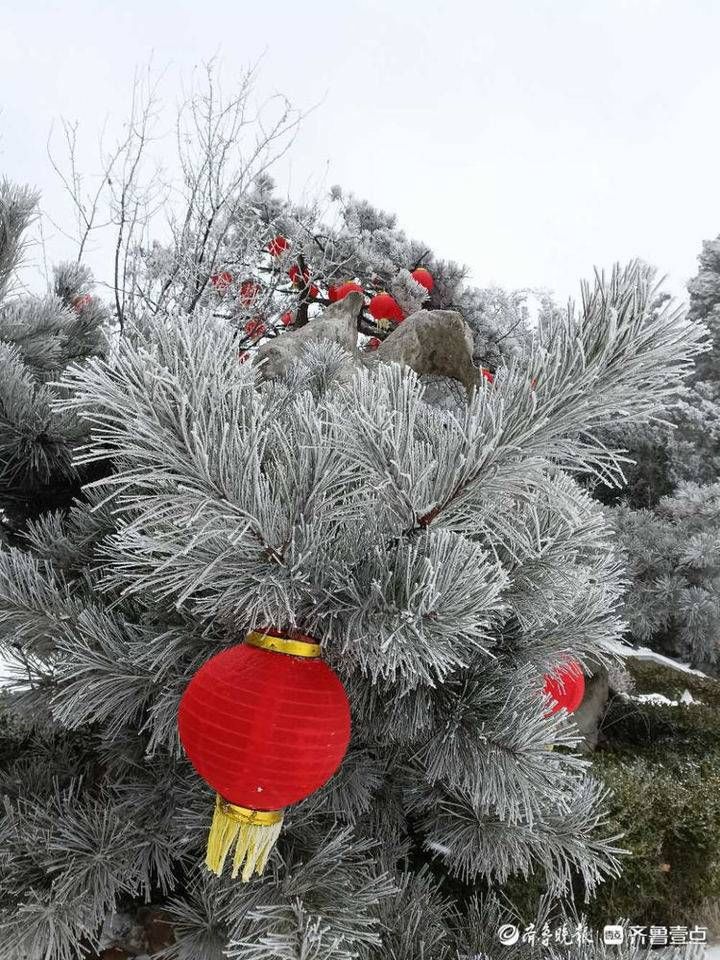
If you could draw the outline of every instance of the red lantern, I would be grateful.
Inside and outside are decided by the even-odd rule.
[[[494,374],[488,370],[484,368],[480,368],[481,376],[485,379],[491,384],[494,382]]]
[[[194,674],[180,701],[178,716],[179,737],[194,770],[218,793],[208,844],[206,866],[219,876],[230,849],[235,845],[232,877],[242,868],[241,880],[246,883],[253,873],[260,875],[280,832],[284,808],[309,796],[327,782],[340,766],[350,740],[350,711],[347,695],[338,677],[321,658],[321,647],[312,638],[293,631],[266,630],[249,632],[244,642],[214,656]]]
[[[310,273],[307,267],[302,271],[302,277],[301,274],[300,268],[297,264],[293,264],[288,270],[287,273],[292,283],[296,285],[305,285],[309,281]]]
[[[267,330],[267,329],[261,317],[256,317],[247,321],[244,325],[244,329],[247,335],[261,337]]]
[[[399,323],[405,319],[405,313],[395,299],[389,293],[383,292],[378,294],[371,299],[368,307],[369,311],[375,320],[389,320],[395,323]]]
[[[293,324],[294,320],[294,315],[291,311],[287,311],[281,315],[280,319],[281,323],[285,326],[289,326]]]
[[[353,281],[348,281],[337,287],[331,288],[334,292],[334,296],[332,299],[335,301],[342,301],[350,292],[357,292],[364,295],[363,287],[360,284]]]
[[[224,292],[232,282],[232,275],[229,271],[224,271],[219,273],[212,275],[210,279],[213,286],[220,293]]]
[[[92,296],[87,292],[86,294],[79,296],[73,300],[72,305],[78,313],[82,311],[85,307],[89,306],[92,301]]]
[[[289,241],[283,235],[278,235],[268,243],[266,248],[272,256],[280,256],[289,246]]]
[[[368,342],[368,350],[376,350],[380,346],[381,342],[380,338],[375,337],[371,337]]]
[[[241,283],[239,297],[240,303],[245,306],[251,305],[256,299],[261,289],[259,284],[253,280],[246,280]]]
[[[428,270],[424,267],[420,267],[411,272],[411,276],[429,292],[434,288],[434,279]]]
[[[546,676],[544,692],[550,696],[554,702],[551,708],[544,716],[549,716],[564,708],[570,713],[578,709],[584,697],[585,691],[585,681],[582,669],[576,660],[570,659],[556,669],[554,673]]]
[[[316,298],[319,294],[319,289],[315,284],[311,284],[309,288],[308,293],[310,298]]]

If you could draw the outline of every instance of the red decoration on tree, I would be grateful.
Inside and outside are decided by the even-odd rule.
[[[293,264],[288,270],[287,273],[292,283],[299,286],[304,285],[309,281],[310,275],[309,269],[305,267],[301,274],[300,268],[297,264]]]
[[[376,295],[371,299],[368,307],[369,311],[376,321],[385,320],[389,320],[395,323],[399,323],[405,319],[405,313],[395,299],[389,293],[383,292]]]
[[[334,302],[343,300],[350,292],[357,292],[364,295],[364,291],[362,287],[359,283],[352,281],[346,281],[346,282],[336,287],[329,288],[329,299]],[[332,296],[330,293],[332,290]]]
[[[79,296],[72,301],[72,305],[76,312],[80,312],[92,302],[92,297],[88,292],[86,294]]]
[[[256,300],[261,288],[259,284],[253,280],[245,280],[240,284],[239,300],[242,305],[247,306],[251,305]]]
[[[350,739],[350,711],[347,696],[340,680],[321,658],[321,648],[312,638],[293,631],[266,630],[249,632],[244,643],[225,650],[209,659],[193,676],[179,703],[178,724],[181,743],[195,771],[217,792],[216,807],[209,838],[206,865],[219,876],[232,845],[236,844],[232,877],[242,868],[242,881],[248,881],[253,872],[260,874],[281,829],[284,808],[309,796],[329,780],[341,764]]]
[[[434,288],[434,279],[428,270],[424,267],[420,267],[411,272],[411,276],[429,292]]]
[[[210,279],[213,286],[220,293],[224,292],[232,282],[233,278],[231,273],[227,271],[223,271],[212,275]]]
[[[278,235],[268,243],[267,248],[268,252],[273,256],[280,256],[290,245],[288,239],[281,235]]]
[[[256,317],[247,321],[244,325],[244,330],[248,335],[253,336],[260,337],[266,333],[267,329],[261,317]]]
[[[368,342],[368,347],[370,350],[374,350],[378,348],[382,342],[379,338],[375,337],[371,337]]]
[[[281,323],[285,326],[289,326],[293,324],[295,318],[293,312],[287,311],[281,315],[280,319]]]
[[[563,708],[571,713],[578,709],[584,697],[585,691],[585,681],[582,669],[576,660],[570,659],[556,669],[554,673],[546,676],[544,692],[553,698],[554,704],[545,716],[550,716]]]
[[[488,370],[484,368],[480,368],[480,372],[482,377],[492,384],[494,381],[494,374]]]

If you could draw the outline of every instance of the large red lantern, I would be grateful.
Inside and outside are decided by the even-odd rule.
[[[573,659],[569,659],[560,666],[550,675],[546,674],[544,692],[552,698],[553,704],[545,716],[549,716],[564,708],[569,713],[576,711],[582,702],[585,692],[585,684],[584,675],[579,663]]]
[[[424,287],[429,292],[434,288],[434,280],[430,272],[425,267],[420,267],[412,271],[411,275],[415,281]]]
[[[376,321],[391,321],[395,323],[399,323],[405,319],[405,314],[395,298],[385,292],[381,292],[371,299],[368,307],[369,311]]]
[[[208,841],[206,866],[219,876],[231,847],[235,846],[232,874],[235,878],[240,870],[243,883],[262,872],[282,826],[284,808],[307,797],[328,781],[339,767],[350,740],[350,708],[342,683],[321,657],[321,647],[312,638],[294,631],[265,630],[249,632],[244,643],[222,651],[204,664],[192,678],[181,699],[178,714],[179,738],[194,769],[218,794]]]

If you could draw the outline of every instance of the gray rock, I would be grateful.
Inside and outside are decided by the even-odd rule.
[[[332,304],[319,316],[309,321],[305,326],[277,337],[261,345],[256,353],[254,362],[260,366],[260,379],[271,380],[279,378],[293,360],[298,358],[304,345],[313,340],[326,339],[336,342],[349,352],[354,358],[358,358],[357,341],[357,318],[364,302],[361,294],[353,292],[339,302]]]
[[[419,374],[431,374],[453,378],[463,384],[469,396],[479,381],[479,371],[473,364],[473,339],[472,332],[459,313],[454,311],[432,310],[422,310],[409,317],[392,332],[376,351],[377,359],[386,362],[394,361],[409,366]]]
[[[261,379],[270,380],[278,379],[309,341],[328,339],[341,345],[350,355],[347,365],[340,371],[339,380],[347,379],[360,366],[374,367],[378,362],[398,362],[411,368],[422,377],[439,381],[449,378],[463,385],[469,396],[479,381],[479,372],[472,362],[473,346],[472,331],[456,311],[422,310],[409,317],[393,331],[373,354],[361,353],[357,348],[357,319],[364,301],[360,293],[351,293],[340,302],[331,305],[301,328],[279,336],[261,345],[256,352],[255,363],[259,365]]]
[[[591,675],[586,677],[586,688],[584,698],[580,706],[572,716],[583,738],[584,743],[580,745],[580,749],[590,752],[597,746],[599,725],[605,713],[609,695],[608,671],[602,666],[598,664],[593,666],[593,671]]]

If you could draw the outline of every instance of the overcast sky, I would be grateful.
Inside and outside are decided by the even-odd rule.
[[[720,2],[716,0],[445,0],[364,0],[357,2],[182,0],[8,1],[0,19],[0,173],[40,187],[45,209],[61,220],[68,214],[45,150],[51,122],[61,116],[78,121],[90,148],[104,119],[125,116],[134,69],[151,58],[166,71],[163,90],[172,101],[194,66],[218,52],[228,76],[263,55],[259,92],[284,91],[301,110],[314,106],[278,179],[292,192],[335,183],[396,214],[408,233],[431,244],[437,254],[466,261],[479,285],[543,286],[565,299],[594,268],[639,255],[668,274],[671,291],[682,297],[703,239],[720,234]],[[63,255],[56,236],[52,256]]]

